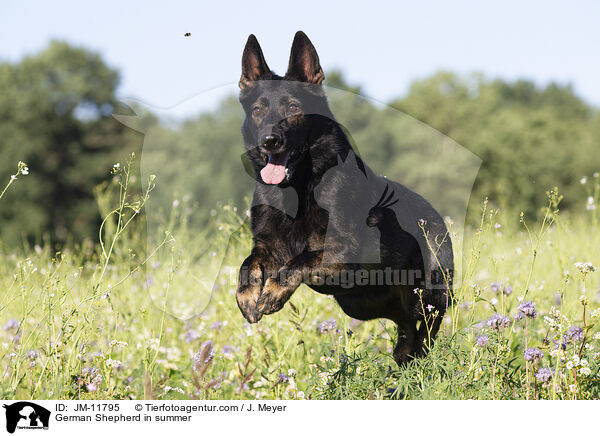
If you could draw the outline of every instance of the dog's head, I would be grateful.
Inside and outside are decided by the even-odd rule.
[[[309,151],[311,146],[333,120],[322,84],[324,77],[315,48],[305,34],[299,30],[296,34],[292,45],[288,69],[284,77],[276,75],[269,69],[257,40],[253,34],[249,37],[242,56],[242,74],[239,84],[241,90],[240,101],[246,114],[242,130],[247,155],[259,180],[267,184],[280,185],[290,183],[298,173],[309,169]]]

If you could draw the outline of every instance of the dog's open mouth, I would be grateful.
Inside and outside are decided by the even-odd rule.
[[[274,155],[270,153],[265,157],[266,165],[260,172],[261,177],[264,182],[268,184],[279,184],[285,179],[289,172],[287,166],[289,155],[283,154]]]

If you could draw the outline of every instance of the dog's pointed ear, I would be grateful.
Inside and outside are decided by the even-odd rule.
[[[322,69],[320,65],[318,56],[316,50],[311,42],[304,32],[298,31],[295,36],[292,45],[288,69],[286,76],[304,82],[316,84],[321,84],[325,77]]]
[[[252,82],[266,77],[271,72],[266,62],[261,48],[255,36],[252,33],[248,38],[242,57],[242,74],[239,83],[239,87],[243,90],[252,85]]]

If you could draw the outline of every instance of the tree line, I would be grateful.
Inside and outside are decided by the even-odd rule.
[[[96,237],[103,210],[98,194],[110,181],[112,164],[124,161],[132,151],[143,152],[142,147],[149,147],[148,164],[160,164],[162,171],[155,194],[162,204],[175,206],[185,200],[198,206],[192,216],[199,222],[209,217],[213,209],[229,202],[243,208],[252,191],[251,180],[239,178],[244,171],[240,130],[243,114],[235,96],[226,97],[215,110],[204,112],[175,125],[164,123],[152,112],[142,108],[134,108],[146,130],[152,130],[152,144],[141,133],[122,124],[113,117],[113,113],[132,114],[132,110],[118,101],[119,72],[107,65],[98,53],[63,42],[53,42],[43,51],[14,63],[0,63],[0,181],[8,181],[19,160],[27,163],[31,173],[9,189],[0,203],[0,246],[37,243],[46,239],[60,245]],[[565,197],[562,207],[575,213],[584,212],[587,193],[580,179],[600,171],[600,112],[577,96],[569,85],[553,83],[543,86],[527,80],[509,81],[487,78],[481,74],[459,75],[449,72],[440,72],[413,82],[407,94],[382,105],[355,96],[362,90],[346,82],[341,71],[327,73],[326,86],[347,92],[331,92],[330,97],[334,112],[352,137],[361,155],[372,168],[382,174],[400,174],[415,185],[432,173],[449,177],[460,170],[460,163],[432,159],[424,162],[418,151],[431,137],[433,129],[478,156],[482,161],[470,198],[471,216],[475,216],[485,197],[500,207],[533,215],[545,204],[545,192],[557,185]]]

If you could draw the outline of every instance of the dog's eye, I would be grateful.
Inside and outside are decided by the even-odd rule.
[[[300,111],[300,107],[298,105],[294,103],[290,103],[287,107],[287,110],[288,114],[296,114]]]
[[[252,111],[252,115],[256,117],[259,117],[262,113],[262,108],[260,107],[254,107]]]

